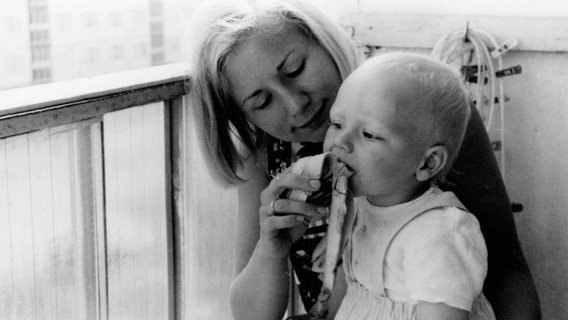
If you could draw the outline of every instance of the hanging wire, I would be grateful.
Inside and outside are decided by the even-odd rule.
[[[505,99],[503,82],[502,78],[497,77],[495,71],[503,69],[501,54],[495,57],[491,55],[490,47],[494,48],[498,47],[497,41],[487,32],[470,28],[468,22],[465,28],[456,29],[446,34],[437,41],[431,53],[432,56],[458,69],[463,74],[463,78],[482,117],[486,129],[489,134],[494,130],[498,132],[501,143],[500,161],[501,173],[505,178],[504,125],[504,105]],[[495,109],[499,109],[500,121],[499,126],[495,129],[494,119]]]

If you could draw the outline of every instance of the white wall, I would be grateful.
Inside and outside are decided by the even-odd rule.
[[[512,199],[523,204],[524,210],[515,216],[521,242],[536,283],[543,310],[543,319],[564,319],[568,313],[568,231],[568,158],[568,95],[568,52],[556,53],[521,53],[511,55],[511,62],[523,64],[523,76],[511,80],[508,86],[511,98],[506,114],[506,139],[507,186]]]

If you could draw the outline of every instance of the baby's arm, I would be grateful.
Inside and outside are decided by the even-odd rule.
[[[467,319],[470,310],[478,299],[480,306],[485,304],[480,296],[487,267],[487,256],[484,242],[477,222],[473,216],[455,208],[449,208],[426,213],[417,218],[402,231],[400,237],[415,245],[405,253],[403,265],[409,296],[412,300],[418,301],[417,314],[419,320],[432,319]]]

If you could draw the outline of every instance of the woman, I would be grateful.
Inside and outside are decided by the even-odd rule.
[[[309,257],[325,226],[313,225],[307,230],[310,219],[321,217],[326,211],[315,205],[278,198],[285,189],[317,190],[320,184],[309,177],[295,175],[283,170],[296,156],[319,152],[329,123],[328,114],[342,80],[360,63],[354,46],[341,29],[316,10],[301,2],[290,1],[274,2],[260,2],[246,5],[216,5],[203,8],[194,15],[191,49],[191,72],[193,105],[204,151],[214,175],[225,183],[238,185],[239,200],[235,249],[235,277],[231,289],[231,308],[236,319],[281,319],[285,311],[288,295],[288,262],[290,258],[300,281],[300,289],[305,306],[309,309],[317,296],[319,281],[309,270]],[[444,188],[457,194],[466,207],[476,214],[487,242],[489,254],[489,272],[483,291],[494,307],[498,319],[539,319],[539,304],[533,282],[519,245],[509,201],[484,127],[474,107],[473,114],[460,155]],[[334,299],[341,299],[343,285],[335,285],[339,292],[333,295]],[[331,304],[331,317],[338,302]]]

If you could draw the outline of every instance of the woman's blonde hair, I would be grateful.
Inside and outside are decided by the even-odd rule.
[[[341,27],[318,10],[300,0],[286,0],[274,1],[258,0],[243,2],[218,2],[200,7],[192,16],[191,23],[186,35],[190,66],[189,72],[191,108],[195,108],[194,116],[200,143],[210,169],[215,177],[228,184],[234,184],[244,181],[236,172],[247,156],[254,156],[264,143],[264,133],[249,122],[229,94],[228,82],[224,70],[227,57],[239,44],[247,40],[258,31],[273,27],[280,27],[288,24],[295,27],[309,38],[319,43],[330,55],[338,68],[341,78],[345,79],[356,67],[360,60],[354,45]]]

